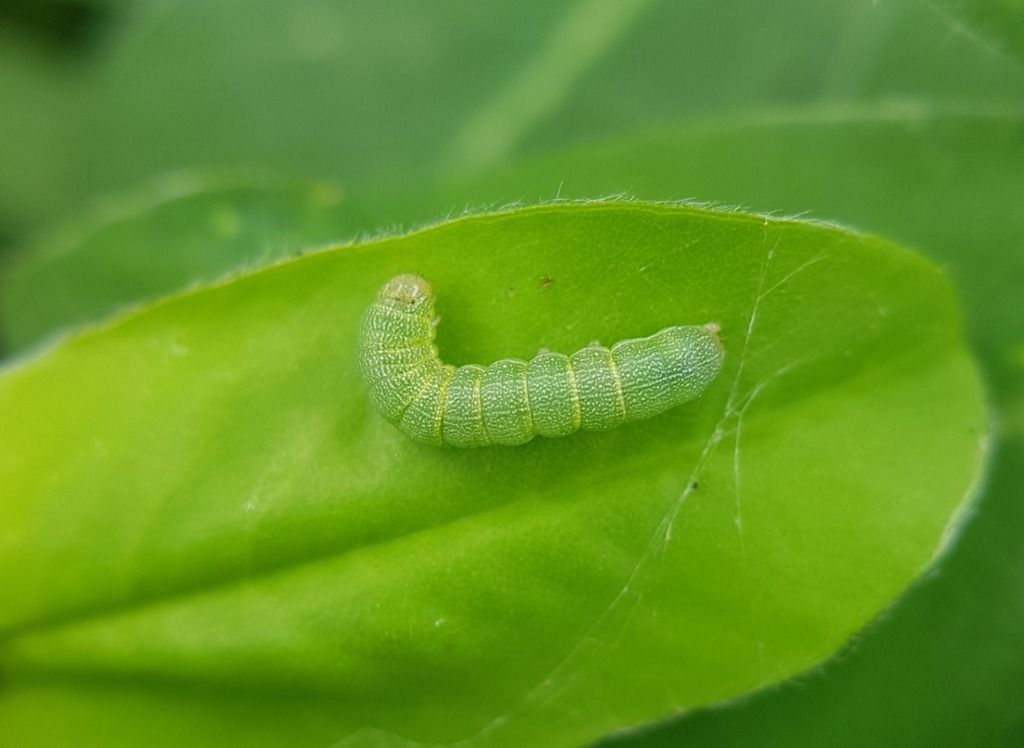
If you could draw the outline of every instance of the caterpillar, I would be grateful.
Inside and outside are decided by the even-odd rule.
[[[443,363],[434,344],[435,330],[434,295],[431,285],[420,276],[403,274],[385,284],[363,318],[360,334],[359,364],[373,404],[386,419],[417,442],[464,447],[522,444],[535,436],[562,437],[580,429],[602,430],[652,416],[700,396],[718,375],[724,354],[717,324],[668,327],[646,338],[622,340],[609,348],[594,343],[570,355],[542,352],[529,361],[504,358],[485,367],[477,365],[454,366]]]

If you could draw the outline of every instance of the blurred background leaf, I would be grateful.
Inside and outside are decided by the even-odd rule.
[[[928,5],[946,21],[954,32],[971,38],[974,43],[984,47],[990,47],[994,53],[1005,54],[1014,57],[1020,62],[1024,62],[1024,2],[1020,0],[919,0]]]
[[[332,182],[202,173],[168,173],[151,185],[126,196],[107,198],[81,218],[63,223],[37,237],[32,246],[9,265],[3,283],[2,310],[8,344],[17,350],[64,328],[104,317],[120,308],[201,282],[216,280],[229,272],[273,262],[348,235],[364,223],[345,202],[344,190]]]
[[[986,107],[1018,101],[1024,90],[1024,70],[952,30],[941,16],[919,3],[780,0],[767,12],[758,0],[733,3],[587,0],[564,6],[539,1],[485,6],[471,0],[454,0],[441,6],[392,0],[346,3],[315,0],[283,4],[267,0],[149,0],[137,4],[103,3],[97,42],[56,58],[12,28],[0,34],[0,100],[14,102],[0,122],[0,201],[9,226],[51,217],[104,191],[122,191],[131,183],[169,169],[254,167],[337,181],[352,195],[369,185],[413,187],[422,180],[454,168],[484,170],[500,161],[585,139],[625,133],[678,117],[813,101],[860,101],[908,95]]]

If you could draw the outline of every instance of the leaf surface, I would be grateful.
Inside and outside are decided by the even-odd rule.
[[[579,743],[623,727],[748,692],[801,671],[830,654],[886,605],[945,545],[981,471],[985,424],[978,379],[961,340],[953,296],[940,272],[923,258],[877,238],[829,225],[672,205],[613,202],[557,205],[460,219],[409,235],[316,253],[168,299],[81,334],[7,370],[0,382],[3,421],[0,516],[0,722],[25,746],[73,733],[80,744],[128,744],[166,724],[168,742],[186,728],[212,745],[251,729],[261,744],[423,742],[504,745]],[[703,399],[658,417],[608,432],[485,450],[436,449],[412,443],[370,410],[354,364],[358,316],[381,283],[403,270],[423,273],[439,290],[440,352],[454,363],[482,362],[644,335],[671,324],[717,321],[728,352],[723,374]]]
[[[1022,735],[1020,652],[1024,642],[1020,621],[1024,611],[1024,506],[1020,501],[1020,466],[1024,464],[1024,320],[1019,293],[1024,275],[1024,183],[1016,176],[1024,170],[1024,117],[1020,111],[995,109],[957,112],[923,101],[877,106],[799,107],[667,126],[645,136],[601,142],[538,159],[451,190],[448,199],[456,202],[471,193],[501,200],[553,195],[604,194],[628,184],[635,195],[666,198],[698,194],[719,202],[825,217],[884,232],[926,252],[945,267],[964,298],[971,342],[981,358],[991,403],[1001,427],[994,441],[995,465],[972,521],[936,575],[923,581],[844,653],[818,674],[726,706],[684,715],[669,724],[610,742],[613,746],[761,744],[782,723],[778,746],[904,745],[908,743],[1017,744]]]

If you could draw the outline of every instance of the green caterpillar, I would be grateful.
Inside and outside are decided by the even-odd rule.
[[[716,325],[668,327],[646,338],[623,340],[608,348],[593,343],[569,356],[544,351],[528,362],[516,359],[502,359],[485,367],[477,365],[453,366],[441,362],[434,342],[435,332],[434,294],[430,283],[416,275],[400,275],[387,282],[365,314],[360,335],[360,365],[374,405],[386,419],[416,441],[435,445],[448,444],[458,447],[523,444],[535,436],[562,437],[580,429],[601,430],[654,415],[700,396],[717,376],[724,352]]]

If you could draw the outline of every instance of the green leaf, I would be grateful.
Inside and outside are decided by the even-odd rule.
[[[885,748],[913,745],[1017,746],[1024,738],[1019,695],[1021,679],[1020,652],[1024,575],[1022,562],[1024,506],[1020,500],[1020,487],[1024,481],[1024,440],[1019,429],[1001,439],[977,510],[950,554],[935,573],[910,590],[891,611],[821,671],[717,709],[701,710],[632,734],[613,737],[599,744],[605,748],[673,748],[677,746],[776,746],[788,748],[858,748],[869,745]]]
[[[1024,60],[1024,2],[1020,0],[926,0],[924,1],[949,23],[950,27],[956,32],[974,39],[981,45],[1017,58],[1018,62]]]
[[[321,742],[357,745],[473,740],[488,745],[574,745],[610,731],[772,684],[822,660],[876,614],[946,546],[979,474],[985,428],[979,381],[961,339],[953,296],[939,271],[920,257],[878,238],[823,224],[659,204],[600,203],[551,206],[466,218],[406,236],[313,254],[166,300],[84,333],[8,370],[1,379],[0,524],[0,726],[19,744],[138,744],[141,735],[172,743],[185,732],[192,744]],[[727,364],[718,382],[694,404],[620,429],[501,449],[444,450],[413,444],[370,410],[355,368],[358,317],[380,283],[401,270],[421,272],[439,289],[440,351],[454,363],[484,361],[646,334],[669,324],[715,320],[723,327]]]
[[[444,5],[385,0],[369,4],[263,0],[185,0],[126,4],[115,12],[94,54],[66,60],[46,58],[0,34],[0,101],[9,104],[0,120],[0,218],[16,223],[60,216],[60,210],[174,168],[265,168],[340,181],[351,195],[370,185],[413,187],[435,174],[462,168],[486,171],[516,157],[588,139],[621,134],[679,117],[738,110],[755,105],[906,96],[907,92],[965,103],[1018,99],[1024,92],[1024,73],[970,38],[950,33],[946,22],[921,2],[864,3],[776,0],[767,11],[762,0],[671,2],[667,0],[579,0],[571,4],[534,0],[483,7],[478,0],[448,0]]]
[[[915,100],[871,105],[839,104],[760,111],[666,126],[626,138],[599,141],[497,169],[482,178],[454,180],[409,191],[346,195],[337,207],[326,205],[322,215],[299,211],[305,195],[331,195],[322,185],[298,183],[272,196],[266,180],[241,193],[246,202],[234,205],[234,192],[220,188],[170,199],[166,205],[142,199],[144,210],[103,222],[93,218],[85,231],[77,223],[33,244],[22,263],[0,278],[0,298],[11,345],[17,349],[66,325],[100,318],[107,311],[277,256],[267,245],[286,252],[324,239],[334,225],[341,236],[350,237],[388,223],[416,224],[465,206],[554,198],[584,198],[629,191],[643,199],[676,199],[695,196],[723,204],[834,219],[894,237],[949,265],[973,312],[968,316],[974,338],[1004,366],[1012,347],[1024,341],[1024,320],[1011,302],[1019,285],[1014,267],[1024,273],[1024,254],[1018,251],[1024,216],[1016,207],[1024,202],[1024,149],[1018,142],[1024,110],[1009,108],[971,114]],[[212,218],[226,207],[241,214],[240,231],[230,237],[214,230]],[[881,199],[891,185],[903,199]],[[176,260],[177,242],[184,247],[185,257]],[[1018,380],[1014,371],[996,376]],[[273,240],[281,232],[288,241]]]
[[[1018,178],[1024,171],[1024,108],[993,106],[990,110],[964,111],[919,100],[863,105],[851,103],[752,111],[737,115],[682,122],[625,138],[599,141],[509,166],[480,179],[447,185],[422,214],[426,218],[437,206],[466,204],[470,200],[499,202],[608,195],[627,189],[642,199],[680,199],[699,195],[702,200],[839,221],[890,236],[918,248],[948,267],[967,302],[972,339],[988,357],[999,395],[1024,392],[1013,351],[1024,342],[1024,320],[1017,303],[1024,264],[1021,242],[1024,235],[1024,181]],[[405,214],[415,216],[421,197],[406,200]]]
[[[440,11],[387,7],[347,7],[226,0],[153,6],[122,20],[124,31],[110,37],[110,54],[88,60],[94,74],[86,80],[64,81],[69,69],[48,70],[15,54],[0,63],[0,97],[19,102],[0,123],[0,141],[19,144],[0,151],[0,207],[27,202],[36,212],[125,184],[187,162],[330,175],[346,186],[337,240],[392,224],[407,224],[494,199],[490,192],[460,192],[458,200],[438,199],[430,175],[467,169],[485,174],[526,154],[607,133],[634,133],[639,149],[651,145],[635,129],[684,115],[740,110],[706,124],[757,126],[776,114],[772,104],[825,101],[796,110],[842,119],[881,111],[907,127],[917,126],[938,103],[962,116],[1012,112],[1024,93],[1024,72],[966,37],[950,36],[944,20],[921,3],[849,4],[794,0],[776,3],[766,18],[761,3],[582,2],[565,9],[538,2],[483,14],[473,1]],[[57,264],[14,291],[0,290],[10,328],[80,321],[69,299],[110,293],[104,251],[68,274]],[[125,275],[120,263],[114,301],[142,299],[132,289],[170,291],[161,262],[132,264],[139,277]],[[708,183],[680,174],[642,196],[658,199],[677,196],[715,197],[717,176],[707,163]],[[636,190],[643,172],[616,161],[617,170],[600,169],[605,194]],[[561,174],[553,170],[523,197],[556,194]],[[773,211],[789,203],[758,202],[733,189],[728,200]],[[252,254],[238,259],[243,267],[266,258],[262,242],[252,242]],[[374,107],[365,111],[350,106],[372,85]],[[360,44],[315,44],[335,32]],[[710,67],[716,75],[680,77],[678,71]],[[844,204],[817,212],[824,217],[845,217]],[[465,79],[467,53],[474,52],[471,85]],[[110,122],[132,123],[128,140]],[[180,55],[181,38],[189,38],[190,54]],[[519,40],[508,39],[508,26],[522,30]],[[898,213],[902,200],[879,201]],[[159,95],[166,88],[181,92],[181,98]],[[12,296],[33,301],[23,310]],[[841,141],[831,156],[848,154]],[[794,38],[793,28],[815,28]],[[417,34],[399,34],[407,23]],[[889,226],[863,225],[884,233]]]
[[[1016,744],[1024,717],[1019,692],[1024,590],[1024,506],[1020,501],[1020,468],[1024,463],[1024,317],[1020,313],[1020,279],[1024,277],[1024,181],[1024,111],[959,112],[920,101],[868,106],[801,107],[679,124],[637,137],[595,143],[504,170],[478,182],[450,189],[448,200],[456,203],[470,194],[493,200],[551,196],[559,186],[563,195],[607,193],[627,185],[640,196],[665,198],[697,194],[718,201],[834,218],[885,233],[924,250],[945,267],[965,298],[970,336],[984,366],[990,399],[1002,428],[994,443],[997,460],[974,519],[937,575],[907,597],[823,673],[726,706],[686,715],[666,727],[615,741],[614,745],[762,745],[767,734],[778,734],[778,745]]]
[[[561,7],[537,1],[483,9],[476,0],[452,0],[443,8],[390,0],[363,5],[304,0],[283,5],[275,0],[188,0],[170,5],[161,2],[129,3],[111,12],[110,28],[95,53],[67,60],[45,58],[16,38],[0,35],[0,100],[10,105],[0,123],[0,216],[52,217],[56,210],[173,169],[190,168],[266,169],[339,181],[349,190],[371,181],[387,182],[424,172],[454,135],[452,123],[467,120],[516,65],[538,53],[546,28],[559,24]]]
[[[333,183],[193,173],[170,174],[132,195],[106,199],[87,215],[42,235],[3,270],[2,314],[6,342],[16,350],[67,327],[103,318],[117,309],[181,289],[199,281],[210,281],[248,266],[272,262],[307,248],[330,243],[364,223],[346,201],[344,191]]]

